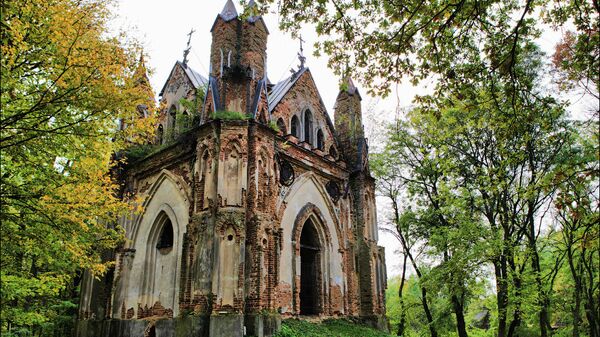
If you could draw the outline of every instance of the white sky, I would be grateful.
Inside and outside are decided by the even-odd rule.
[[[116,28],[124,29],[129,34],[142,42],[147,58],[147,66],[154,71],[149,78],[156,94],[161,89],[176,61],[182,59],[188,38],[187,34],[192,29],[196,30],[191,39],[191,51],[188,57],[188,64],[202,75],[207,76],[211,41],[210,29],[217,15],[221,12],[226,0],[172,0],[168,2],[155,0],[118,0]],[[267,48],[267,70],[269,79],[275,83],[290,75],[290,69],[299,65],[297,54],[299,50],[299,40],[293,40],[289,34],[279,31],[278,26],[278,14],[270,13],[263,18],[270,32]],[[306,64],[310,69],[331,118],[333,119],[333,107],[338,91],[339,80],[326,65],[327,59],[313,57],[313,43],[318,39],[312,28],[306,28],[301,31],[304,41],[304,54],[307,58]],[[376,122],[393,119],[397,107],[407,107],[417,92],[426,90],[426,84],[417,89],[408,84],[398,84],[388,99],[375,99],[366,95],[366,90],[362,89],[364,111],[367,105],[376,102],[375,108],[364,121],[367,132],[373,138],[378,130]],[[399,275],[401,256],[394,253],[399,247],[398,242],[390,235],[380,232],[380,242],[386,249],[388,276]],[[540,41],[543,50],[550,54],[553,47],[560,39],[561,33],[546,29]],[[378,217],[381,218],[385,212],[385,202],[378,201]],[[234,0],[240,13],[241,6]],[[360,89],[365,86],[355,82]]]

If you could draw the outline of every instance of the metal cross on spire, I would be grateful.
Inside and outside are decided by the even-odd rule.
[[[302,38],[301,34],[299,37],[300,47],[300,52],[298,53],[298,57],[300,61],[300,69],[303,69],[305,64],[306,58],[303,54],[303,42],[305,42]]]
[[[186,65],[187,65],[187,57],[190,51],[191,47],[191,40],[192,34],[196,31],[192,28],[190,32],[186,35],[188,35],[188,39],[186,48],[184,51],[183,64]]]

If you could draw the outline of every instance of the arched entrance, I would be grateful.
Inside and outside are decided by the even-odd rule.
[[[321,305],[320,301],[322,288],[321,253],[322,248],[315,225],[309,217],[303,225],[300,241],[300,259],[301,271],[300,294],[300,315],[318,315],[321,311]]]

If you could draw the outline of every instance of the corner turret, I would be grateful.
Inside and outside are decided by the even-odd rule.
[[[338,135],[339,144],[345,159],[353,168],[358,166],[362,161],[362,156],[365,155],[366,142],[364,136],[364,129],[362,123],[361,96],[351,78],[347,77],[340,86],[340,91],[338,94],[334,108],[334,121],[337,135]]]

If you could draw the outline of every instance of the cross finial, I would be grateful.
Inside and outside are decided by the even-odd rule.
[[[188,39],[186,48],[184,51],[183,65],[187,65],[187,55],[189,54],[191,47],[191,40],[192,34],[196,31],[192,28],[188,34]]]
[[[305,62],[306,58],[303,54],[303,42],[305,42],[302,38],[301,34],[299,37],[300,47],[300,52],[298,53],[298,57],[300,61],[300,69],[303,69],[304,67]]]

